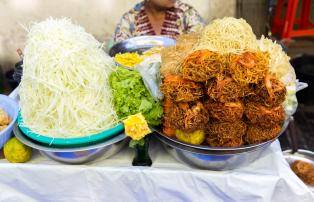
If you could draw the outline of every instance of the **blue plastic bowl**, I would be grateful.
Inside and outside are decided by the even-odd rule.
[[[5,95],[0,94],[0,108],[1,108],[8,114],[11,119],[11,122],[4,130],[0,131],[0,150],[11,136],[14,124],[18,116],[19,108],[19,106],[17,102],[13,99]]]
[[[117,135],[121,133],[124,129],[124,125],[121,123],[118,124],[114,127],[110,129],[101,132],[97,134],[92,134],[87,136],[74,138],[56,138],[50,137],[47,135],[42,134],[38,134],[34,132],[30,129],[24,126],[23,121],[23,117],[22,119],[21,113],[18,113],[18,120],[17,118],[18,125],[21,131],[28,137],[36,141],[50,146],[65,147],[69,148],[74,147],[76,147],[80,145],[84,145],[93,144],[96,142],[104,141]]]

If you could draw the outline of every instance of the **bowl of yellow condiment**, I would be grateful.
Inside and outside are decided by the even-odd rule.
[[[115,44],[109,51],[109,55],[114,58],[115,62],[117,63],[117,65],[121,66],[130,70],[133,70],[136,66],[136,65],[141,63],[144,60],[145,56],[145,52],[155,47],[166,47],[170,46],[175,45],[176,41],[174,39],[164,36],[139,36],[137,37],[133,37]]]

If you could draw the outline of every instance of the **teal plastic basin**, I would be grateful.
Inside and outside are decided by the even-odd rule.
[[[20,130],[28,137],[38,142],[43,143],[48,145],[63,146],[73,146],[91,144],[113,137],[121,133],[124,129],[124,125],[121,123],[118,124],[114,127],[110,129],[104,131],[97,134],[93,134],[82,137],[72,138],[53,138],[46,135],[43,135],[35,133],[28,128],[24,126],[23,121],[23,119],[20,112],[17,119]]]

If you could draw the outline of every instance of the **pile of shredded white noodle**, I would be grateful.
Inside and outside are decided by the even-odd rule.
[[[286,54],[282,49],[282,47],[278,44],[269,39],[262,36],[260,40],[258,40],[258,44],[260,52],[261,51],[266,51],[270,53],[269,71],[276,76],[279,80],[285,84],[287,90],[287,94],[286,99],[284,103],[285,110],[287,115],[291,115],[295,112],[297,107],[296,88],[296,75],[294,70],[289,61],[290,58]]]
[[[117,124],[118,120],[112,104],[112,96],[108,81],[108,76],[112,70],[113,60],[101,49],[101,45],[92,35],[85,32],[84,28],[74,24],[68,19],[52,19],[50,18],[42,22],[33,24],[28,34],[24,54],[24,64],[23,75],[20,87],[20,104],[22,116],[24,120],[24,125],[28,127],[33,131],[46,136],[55,137],[63,137],[68,138],[86,136],[97,133],[113,127]]]
[[[231,17],[223,17],[225,18],[215,20],[211,23],[205,27],[201,34],[201,36],[198,45],[194,48],[197,50],[202,49],[206,49],[217,52],[222,54],[229,53],[241,53],[245,51],[253,51],[257,50],[257,46],[256,37],[253,32],[251,26],[243,19],[238,19]]]

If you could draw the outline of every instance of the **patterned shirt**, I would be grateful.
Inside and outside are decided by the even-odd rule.
[[[165,18],[163,23],[160,35],[170,36],[168,37],[174,38],[178,35],[185,33],[193,32],[198,31],[204,26],[204,21],[195,9],[189,5],[177,0],[175,4],[172,8],[166,10]],[[114,41],[118,42],[131,37],[145,35],[156,35],[155,31],[154,31],[144,7],[144,2],[136,4],[133,9],[123,15],[123,16],[116,28],[114,37]]]

